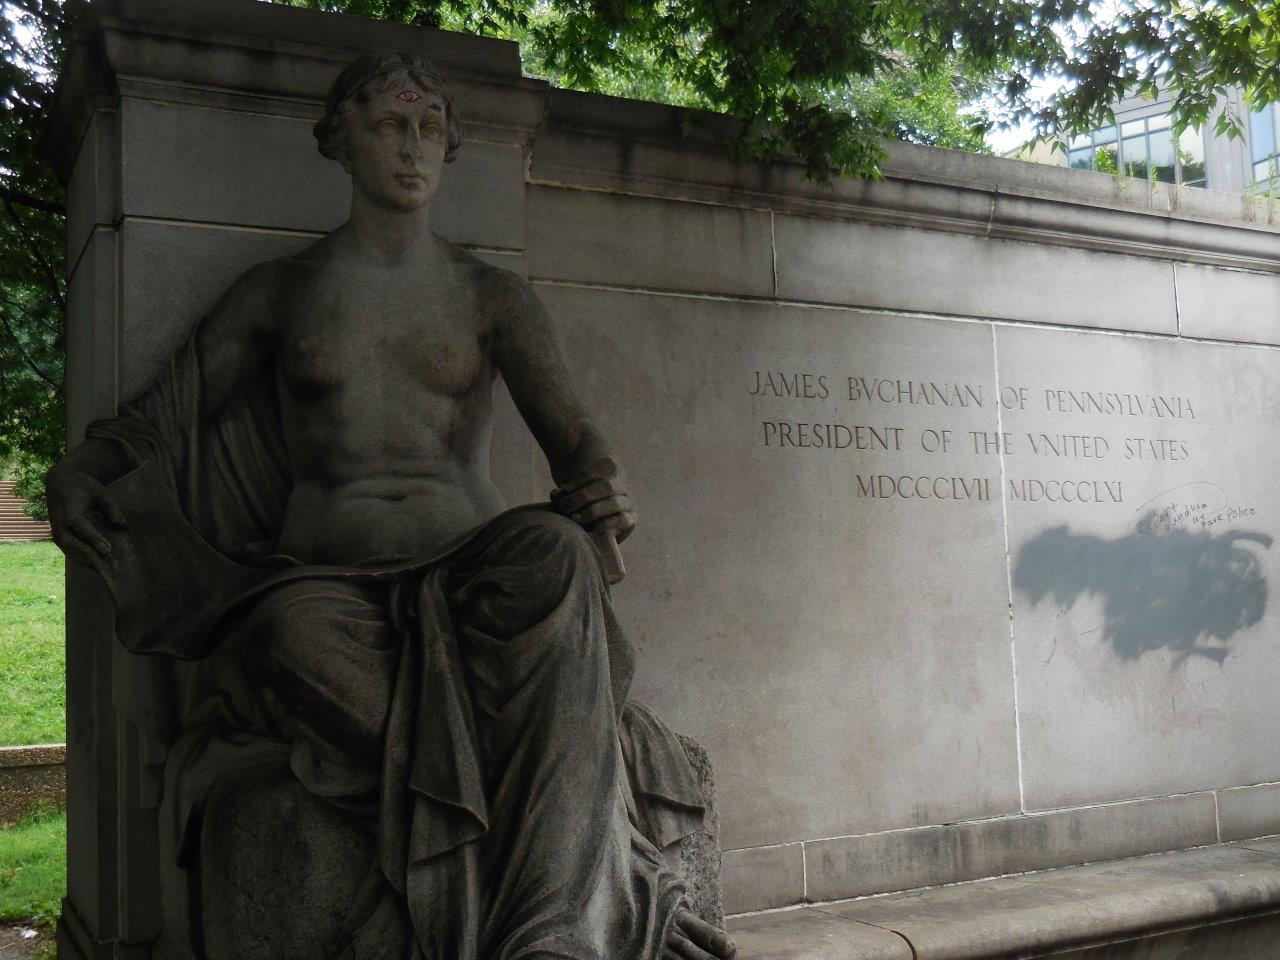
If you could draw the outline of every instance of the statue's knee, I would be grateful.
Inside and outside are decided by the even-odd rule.
[[[243,629],[245,660],[264,674],[264,679],[279,673],[292,676],[326,670],[325,663],[335,643],[345,647],[356,645],[375,649],[388,644],[389,625],[367,615],[369,610],[381,611],[381,606],[361,587],[344,582],[306,579],[283,584],[264,593],[249,611]]]
[[[525,512],[515,515],[513,537],[524,560],[532,565],[543,564],[565,570],[593,572],[598,569],[599,561],[589,534],[578,524],[560,514],[545,510]]]
[[[455,614],[466,619],[489,636],[506,637],[516,635],[543,621],[571,596],[594,592],[602,581],[599,562],[589,537],[576,523],[548,511],[523,511],[507,516],[493,538],[485,543],[481,553],[472,557],[456,572]]]
[[[310,595],[315,589],[304,580],[277,587],[261,595],[248,612],[244,621],[243,632],[246,644],[260,657],[268,654],[272,660],[304,645],[310,617],[307,609],[311,604]]]

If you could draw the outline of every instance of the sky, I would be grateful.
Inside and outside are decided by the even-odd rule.
[[[1034,124],[1028,121],[1023,122],[1007,130],[992,130],[986,138],[988,145],[998,154],[1007,153],[1025,145],[1035,134]],[[1031,86],[1031,93],[1034,101],[1043,103],[1051,99],[1066,87],[1066,79],[1061,76],[1042,76],[1034,79]],[[1091,7],[1092,22],[1105,26],[1121,14],[1125,5],[1125,0],[1093,0]],[[1076,49],[1075,43],[1076,31],[1087,29],[1087,21],[1078,18],[1071,27],[1060,25],[1055,27],[1054,31],[1069,53]]]
[[[1027,119],[1007,129],[993,129],[987,133],[986,142],[996,154],[1005,154],[1024,146],[1035,134],[1035,124]],[[1032,86],[1038,100],[1047,100],[1065,86],[1061,78],[1051,77],[1037,79]]]

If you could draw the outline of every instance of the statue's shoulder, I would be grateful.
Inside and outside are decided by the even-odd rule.
[[[434,234],[437,249],[458,277],[476,284],[490,283],[492,278],[503,274],[519,278],[518,274],[483,259],[459,244]]]
[[[515,271],[483,259],[456,244],[446,242],[445,247],[457,271],[474,292],[478,302],[491,315],[499,318],[510,315],[512,311],[521,312],[534,298],[533,289],[526,278]]]
[[[340,244],[332,233],[319,238],[302,249],[257,264],[254,269],[262,268],[264,281],[280,284],[306,281],[315,277],[341,258]]]
[[[327,260],[322,248],[325,237],[303,250],[256,263],[240,274],[232,284],[232,290],[238,290],[246,296],[271,298],[315,276]]]
[[[252,298],[261,303],[278,305],[281,297],[292,297],[302,293],[324,275],[333,260],[327,236],[305,248],[276,258],[257,263],[247,269],[238,277],[233,286],[240,288],[244,295]]]
[[[321,268],[321,258],[316,255],[316,244],[302,251],[253,264],[238,275],[224,291],[211,312],[202,321],[207,333],[223,338],[237,334],[266,333],[276,331],[292,304],[299,302],[313,284]]]

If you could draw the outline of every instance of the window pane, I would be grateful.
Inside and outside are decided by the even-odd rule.
[[[1117,132],[1115,126],[1110,126],[1094,132],[1094,144],[1107,143],[1111,143],[1115,141]]]
[[[1122,156],[1126,175],[1139,179],[1147,179],[1149,171],[1145,137],[1126,138],[1122,143]]]
[[[1072,168],[1085,170],[1092,169],[1092,161],[1093,151],[1089,147],[1081,150],[1072,150],[1069,154],[1069,164]]]
[[[1205,147],[1202,131],[1198,129],[1187,129],[1179,136],[1178,147],[1179,160],[1181,167],[1181,178],[1184,183],[1195,184],[1204,182],[1206,178]]]
[[[1274,159],[1264,160],[1254,164],[1254,176],[1256,181],[1268,181],[1275,178],[1275,160]]]
[[[1154,179],[1168,183],[1176,182],[1175,154],[1171,130],[1166,129],[1150,133],[1149,139],[1151,163]]]
[[[1260,161],[1276,153],[1276,137],[1273,116],[1273,108],[1269,106],[1262,110],[1250,113],[1250,137],[1253,161]]]
[[[1073,135],[1069,142],[1069,146],[1073,149],[1090,145],[1091,141],[1090,134],[1081,134]]]
[[[1169,128],[1171,124],[1171,116],[1168,114],[1162,114],[1150,117],[1147,120],[1149,130],[1153,131],[1165,129]]]
[[[1121,131],[1123,136],[1127,137],[1145,133],[1145,120],[1138,120],[1124,123],[1121,126]]]

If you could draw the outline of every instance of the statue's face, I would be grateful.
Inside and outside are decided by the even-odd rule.
[[[447,148],[447,120],[444,103],[437,94],[424,90],[407,80],[395,82],[354,110],[347,124],[345,166],[352,175],[355,190],[377,205],[410,211],[420,208],[433,194],[438,184]]]

